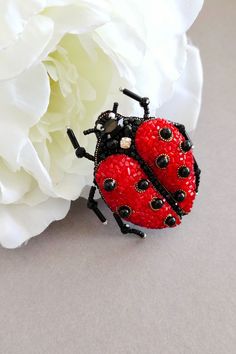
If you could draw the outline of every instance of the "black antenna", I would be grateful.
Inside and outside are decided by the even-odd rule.
[[[83,132],[84,135],[88,135],[92,133],[96,133],[97,130],[93,128],[89,128],[91,129],[88,129],[84,131]]]

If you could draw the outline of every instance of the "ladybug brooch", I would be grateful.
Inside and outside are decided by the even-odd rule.
[[[198,189],[201,172],[192,153],[192,143],[183,125],[159,118],[149,117],[149,98],[141,97],[127,89],[119,89],[126,95],[139,102],[144,111],[143,118],[137,117],[125,117],[117,112],[118,103],[114,102],[113,109],[100,114],[93,128],[84,131],[85,135],[93,133],[98,137],[94,157],[80,146],[73,131],[68,127],[67,133],[75,150],[76,155],[79,159],[84,157],[94,162],[94,184],[90,190],[87,206],[92,210],[103,223],[108,222],[98,207],[98,202],[93,198],[97,187],[105,202],[111,210],[120,229],[123,234],[133,233],[143,238],[147,235],[142,231],[129,225],[127,221],[145,228],[158,229],[175,226],[181,223],[182,217],[190,212]]]

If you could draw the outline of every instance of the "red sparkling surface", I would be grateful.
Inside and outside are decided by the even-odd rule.
[[[168,215],[173,215],[176,219],[176,224],[180,224],[180,219],[161,195],[156,191],[151,183],[150,184],[147,190],[140,192],[137,191],[135,187],[138,182],[142,179],[148,179],[146,175],[141,168],[138,162],[132,158],[123,154],[119,154],[115,155],[111,155],[101,162],[98,167],[95,174],[95,178],[102,196],[113,212],[116,212],[119,207],[125,205],[131,208],[132,212],[128,218],[125,219],[135,224],[148,228],[163,228],[167,226],[163,223]],[[161,209],[157,210],[152,210],[149,203],[155,197],[160,198],[165,202]],[[117,185],[113,191],[106,191],[103,186],[104,180],[108,178],[111,178],[115,180]]]
[[[196,186],[194,170],[194,163],[192,151],[185,153],[180,149],[180,143],[185,140],[185,139],[176,127],[171,123],[163,119],[158,118],[146,121],[139,126],[136,134],[135,141],[136,149],[140,155],[152,169],[155,174],[161,183],[166,187],[169,192],[173,193],[178,190],[182,190],[186,192],[186,197],[184,201],[177,204],[187,213],[191,210],[196,194],[195,192]],[[169,156],[169,163],[167,167],[163,169],[158,168],[155,164],[156,159],[160,154],[165,154]],[[159,135],[159,131],[163,128],[170,128],[172,132],[172,140],[168,141],[163,141]],[[178,175],[178,168],[184,165],[188,167],[191,172],[188,178],[180,178]]]

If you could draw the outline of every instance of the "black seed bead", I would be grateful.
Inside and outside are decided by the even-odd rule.
[[[163,205],[164,204],[162,199],[157,198],[153,198],[150,204],[151,204],[151,208],[155,210],[156,210],[160,209]]]
[[[179,176],[183,178],[187,178],[188,177],[190,173],[190,169],[189,168],[185,166],[181,166],[178,170],[178,172]]]
[[[171,200],[172,200],[171,196],[168,194],[166,194],[166,200],[170,201]]]
[[[174,197],[176,201],[181,202],[184,200],[186,195],[184,191],[180,190],[178,190],[174,193]]]
[[[113,149],[117,148],[119,144],[117,140],[113,139],[112,140],[108,140],[106,144],[108,149]]]
[[[149,181],[147,179],[143,179],[139,181],[137,186],[138,188],[139,189],[143,191],[146,191],[144,190],[148,189],[149,185]]]
[[[191,150],[192,146],[192,143],[188,140],[186,140],[182,142],[181,145],[181,149],[183,152],[187,152]]]
[[[79,148],[77,148],[75,152],[77,157],[80,158],[84,157],[85,153],[85,148],[81,147]]]
[[[110,178],[108,180],[107,178],[104,182],[104,189],[107,191],[111,191],[115,189],[116,185],[116,181],[114,179]]]
[[[120,208],[119,206],[118,212],[121,218],[127,218],[131,213],[131,209],[127,206],[121,206]]]
[[[129,119],[129,123],[133,123],[135,119],[134,117],[130,117]]]
[[[168,165],[169,161],[169,157],[166,155],[161,155],[157,157],[156,160],[156,166],[160,168],[166,168]]]
[[[124,133],[126,137],[129,137],[130,136],[132,131],[132,127],[130,125],[126,125],[124,129]]]
[[[162,139],[167,140],[168,140],[172,137],[172,133],[171,129],[167,128],[162,128],[159,133]]]
[[[176,220],[175,217],[174,217],[170,215],[170,216],[167,217],[165,221],[165,224],[170,227],[172,227],[176,224]]]

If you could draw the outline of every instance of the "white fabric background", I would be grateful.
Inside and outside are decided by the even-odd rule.
[[[204,9],[190,33],[194,43],[200,47],[204,66],[205,80],[203,106],[198,127],[194,137],[196,157],[203,171],[200,192],[191,215],[185,218],[181,227],[171,230],[149,232],[149,236],[145,241],[120,235],[111,217],[106,227],[99,223],[94,215],[86,209],[86,202],[82,199],[74,203],[70,213],[64,221],[52,224],[44,234],[31,240],[28,245],[17,250],[0,249],[0,353],[9,354],[63,353],[100,354],[136,353],[141,354],[234,354],[236,350],[236,246],[235,209],[236,191],[235,184],[236,78],[236,48],[235,44],[236,26],[236,4],[234,0],[207,0]],[[101,201],[102,209],[109,218],[109,212]]]

